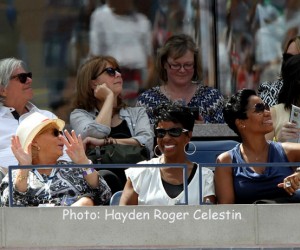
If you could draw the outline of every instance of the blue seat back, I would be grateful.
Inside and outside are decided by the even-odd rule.
[[[238,142],[233,140],[217,140],[213,141],[190,141],[196,146],[196,150],[194,154],[190,155],[188,155],[188,157],[191,161],[199,163],[214,163],[216,162],[216,158],[222,153],[231,149],[238,144]],[[195,149],[193,145],[189,145],[188,153],[192,153]]]
[[[113,205],[118,206],[120,201],[120,199],[122,195],[122,191],[117,191],[117,192],[113,194],[110,200],[110,205],[113,206]]]

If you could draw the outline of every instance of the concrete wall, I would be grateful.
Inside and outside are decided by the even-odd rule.
[[[170,248],[175,247],[179,248],[210,247],[279,247],[292,248],[300,246],[300,226],[299,205],[295,204],[285,205],[242,205],[172,206],[168,207],[140,206],[133,206],[121,207],[115,206],[84,208],[57,207],[53,208],[0,208],[0,248],[37,248],[48,247],[56,249],[61,248],[79,249],[90,248],[115,248],[119,247],[136,248],[146,247],[151,248]]]

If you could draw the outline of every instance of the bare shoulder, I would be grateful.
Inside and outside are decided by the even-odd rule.
[[[227,151],[225,152],[220,154],[217,158],[216,162],[219,163],[232,163],[231,155],[230,155],[229,151]]]

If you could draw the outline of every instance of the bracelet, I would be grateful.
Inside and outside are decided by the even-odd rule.
[[[25,176],[23,176],[19,175],[15,178],[20,181],[27,180],[28,176],[29,175]]]
[[[109,137],[105,137],[104,140],[104,145],[113,144],[117,144],[117,142],[115,138]]]
[[[91,174],[96,171],[94,168],[83,168],[83,176],[86,176]]]

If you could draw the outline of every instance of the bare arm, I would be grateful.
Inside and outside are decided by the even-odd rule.
[[[235,202],[235,197],[233,183],[232,171],[232,167],[216,167],[215,172],[214,179],[215,177],[215,186],[217,199],[219,204],[234,204]],[[225,152],[220,155],[217,159],[217,163],[232,163],[230,156],[228,152]]]
[[[32,165],[32,159],[31,142],[28,146],[28,152],[25,152],[21,146],[18,136],[12,136],[11,141],[11,148],[14,155],[17,159],[19,163],[19,165]],[[27,183],[28,178],[30,170],[31,169],[18,169],[17,172],[15,180],[15,189],[18,191],[23,193],[27,191],[28,184]]]
[[[97,83],[97,84],[94,90],[94,94],[97,99],[102,103],[103,103],[102,107],[97,107],[100,111],[98,115],[95,120],[97,123],[111,127],[111,119],[113,110],[114,98],[113,92],[106,86],[106,83]]]
[[[120,201],[120,205],[138,205],[138,195],[134,190],[131,180],[128,178],[122,194]]]

